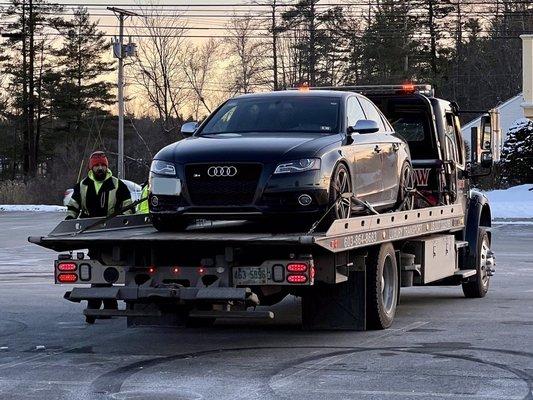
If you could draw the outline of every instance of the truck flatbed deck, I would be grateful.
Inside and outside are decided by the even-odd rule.
[[[133,244],[140,242],[171,242],[177,245],[204,242],[224,243],[229,245],[242,244],[286,245],[317,245],[335,253],[381,243],[408,239],[414,237],[436,233],[457,231],[464,228],[464,212],[461,205],[449,205],[409,211],[394,212],[376,215],[355,217],[335,221],[326,232],[304,232],[274,233],[262,232],[259,225],[239,222],[223,222],[210,225],[192,227],[183,232],[158,232],[150,223],[146,216],[119,216],[101,225],[82,231],[94,224],[97,219],[71,220],[60,223],[48,236],[38,237],[30,237],[29,241],[44,247],[58,251],[74,250],[103,245],[119,245],[123,243]]]

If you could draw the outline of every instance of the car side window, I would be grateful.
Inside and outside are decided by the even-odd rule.
[[[363,97],[359,97],[359,101],[362,107],[367,119],[376,121],[377,122],[381,132],[385,131],[386,130],[380,113],[374,104],[373,104],[367,99]]]
[[[349,97],[347,103],[347,122],[349,127],[352,127],[356,125],[357,121],[361,119],[365,119],[365,115],[363,111],[361,106],[355,97]]]

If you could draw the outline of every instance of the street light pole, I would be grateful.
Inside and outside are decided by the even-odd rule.
[[[124,100],[124,59],[125,55],[124,42],[124,20],[129,16],[133,16],[137,15],[136,13],[126,10],[114,7],[107,7],[107,9],[113,11],[119,20],[119,28],[118,51],[114,48],[115,57],[118,58],[118,162],[117,175],[119,179],[124,179]]]

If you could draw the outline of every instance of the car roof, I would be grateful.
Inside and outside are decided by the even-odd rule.
[[[236,99],[254,98],[271,97],[293,97],[297,96],[312,97],[331,97],[344,98],[358,93],[352,92],[343,91],[327,90],[281,90],[283,91],[278,91],[262,92],[245,94],[233,97]]]

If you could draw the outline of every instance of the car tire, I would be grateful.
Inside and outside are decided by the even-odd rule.
[[[390,243],[385,243],[369,252],[367,259],[366,284],[367,288],[366,297],[366,313],[367,329],[388,329],[392,324],[395,314],[399,296],[399,276],[394,246]]]
[[[165,232],[175,232],[184,231],[188,225],[188,221],[182,218],[170,217],[163,217],[155,215],[151,215],[151,220],[153,225],[158,231]]]
[[[350,174],[345,164],[340,163],[336,167],[331,177],[329,195],[329,199],[327,209],[332,208],[320,225],[323,230],[327,230],[335,220],[340,219],[349,218],[351,215],[351,200],[346,198],[339,200],[337,199],[344,193],[352,193],[352,182]]]
[[[394,210],[401,211],[406,211],[414,209],[414,197],[409,195],[409,190],[414,187],[414,179],[413,170],[411,166],[408,162],[404,162],[400,171],[400,176],[399,187],[396,205]],[[407,196],[411,197],[404,204],[404,201]]]
[[[479,227],[478,236],[478,246],[476,256],[476,267],[477,273],[475,276],[473,281],[466,282],[462,284],[463,292],[466,298],[483,298],[487,293],[489,288],[490,280],[489,269],[491,266],[487,264],[487,258],[489,257],[490,247],[490,238],[485,228],[483,227]]]

